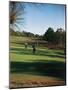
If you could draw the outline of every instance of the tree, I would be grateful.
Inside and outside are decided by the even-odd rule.
[[[66,42],[66,31],[65,31],[61,28],[57,29],[57,31],[55,33],[54,30],[52,28],[48,28],[48,29],[43,36],[43,39],[47,41],[49,41],[47,42],[51,44],[49,45],[52,45],[56,47],[57,48],[65,48]]]
[[[62,45],[63,39],[63,35],[64,37],[63,32],[64,32],[62,28],[58,28],[60,29],[57,29],[56,34],[56,40],[57,44],[58,44]]]
[[[10,3],[9,12],[10,24],[10,28],[14,30],[15,29],[20,29],[19,26],[23,24],[24,16],[23,18],[24,10],[24,5],[22,3],[18,2],[11,1]]]
[[[65,47],[66,45],[66,31],[63,31],[62,36],[62,43]]]
[[[54,41],[54,36],[55,38],[54,31],[50,26],[43,36],[43,39],[49,41],[47,42],[53,43]]]

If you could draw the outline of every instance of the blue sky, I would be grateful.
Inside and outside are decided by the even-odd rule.
[[[25,14],[24,15],[25,19],[23,20],[25,20],[24,27],[23,29],[23,26],[20,27],[22,32],[22,30],[24,30],[28,32],[33,32],[31,33],[43,35],[49,27],[52,27],[54,30],[55,31],[59,28],[63,28],[65,31],[65,6],[63,5],[58,4],[60,5],[57,4],[43,4],[29,3],[24,3],[25,5]]]

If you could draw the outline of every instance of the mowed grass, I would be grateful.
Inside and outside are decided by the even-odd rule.
[[[10,83],[13,84],[13,85],[10,87],[14,87],[13,86],[15,87],[14,85],[15,84],[11,83],[13,82],[17,82],[16,83],[20,81],[20,83],[24,81],[23,80],[27,82],[28,82],[28,77],[30,81],[42,80],[43,81],[42,77],[43,79],[44,77],[44,81],[48,82],[47,81],[51,83],[49,84],[43,85],[45,86],[54,85],[54,82],[58,81],[57,82],[55,85],[58,85],[65,84],[65,71],[66,73],[65,66],[65,59],[64,50],[61,50],[49,49],[46,47],[36,47],[36,52],[34,55],[32,51],[32,46],[30,45],[28,45],[27,49],[25,48],[24,43],[27,41],[29,41],[30,43],[31,39],[31,38],[24,37],[20,37],[12,36],[14,37],[10,37],[10,64],[11,78],[10,82],[11,80],[12,82]],[[24,79],[25,77],[27,79],[25,80]],[[23,86],[23,87],[27,87],[28,85],[27,86]],[[17,83],[16,86],[18,86]],[[37,85],[40,86],[40,85],[41,84]],[[45,78],[48,77],[47,79]],[[39,80],[38,78],[39,76]],[[49,78],[51,79],[48,79]]]
[[[20,46],[21,47],[17,46],[13,45],[15,46],[11,46],[10,53],[10,57],[11,61],[17,61],[22,62],[23,61],[27,62],[28,60],[28,62],[32,61],[30,62],[35,61],[41,60],[41,61],[45,60],[49,60],[52,61],[50,60],[58,61],[65,62],[64,55],[64,54],[63,50],[50,50],[46,48],[47,49],[44,49],[36,48],[36,52],[35,55],[33,55],[32,50],[32,48],[28,47],[29,48],[25,49],[24,45]]]
[[[23,37],[18,37],[12,36],[14,37],[10,37],[10,60],[13,61],[20,61],[18,62],[22,61],[20,62],[24,61],[27,62],[28,60],[28,62],[32,61],[36,60],[34,61],[43,60],[41,61],[46,60],[51,60],[49,61],[53,60],[56,61],[54,60],[59,61],[65,62],[65,58],[63,57],[65,57],[64,52],[64,50],[55,50],[49,49],[45,47],[46,48],[40,47],[36,47],[36,51],[35,55],[33,55],[32,50],[32,46],[30,45],[29,44],[26,50],[24,44],[21,43],[24,42],[28,40],[29,41],[31,41],[31,38]]]

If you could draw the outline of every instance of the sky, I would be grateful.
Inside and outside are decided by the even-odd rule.
[[[34,3],[24,3],[25,7],[25,11],[24,18],[25,22],[24,23],[24,27],[22,26],[20,27],[21,31],[23,30],[29,32],[31,32],[35,34],[43,35],[49,27],[52,27],[54,30],[55,31],[59,28],[61,28],[65,30],[65,5],[55,4],[40,4],[36,3],[38,4]]]

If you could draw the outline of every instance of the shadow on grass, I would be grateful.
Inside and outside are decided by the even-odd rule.
[[[35,52],[36,55],[47,56],[52,57],[65,58],[65,56],[63,52],[54,52],[54,50],[51,54],[51,51],[45,50],[36,50],[36,54]],[[32,49],[28,49],[27,47],[27,49],[23,48],[12,48],[10,49],[12,53],[21,54],[19,55],[23,54],[22,55],[24,54],[31,55],[34,53],[32,53]],[[54,53],[54,54],[53,55],[53,53]]]
[[[64,62],[56,61],[44,61],[40,60],[37,62],[38,61],[34,62],[12,62],[10,63],[11,73],[24,73],[36,75],[48,76],[57,77],[61,79],[65,80],[66,76],[66,70],[65,63]]]

